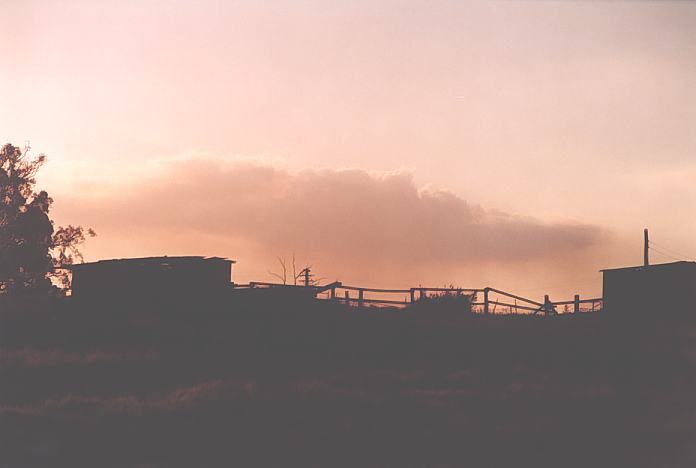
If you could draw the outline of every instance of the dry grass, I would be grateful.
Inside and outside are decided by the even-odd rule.
[[[5,322],[0,363],[0,466],[158,466],[565,466],[696,466],[692,444],[696,437],[696,388],[690,324],[650,326],[628,330],[595,317],[508,318],[431,319],[426,315],[324,309],[240,310],[226,314],[168,315],[119,319],[78,315],[44,327],[35,320]]]

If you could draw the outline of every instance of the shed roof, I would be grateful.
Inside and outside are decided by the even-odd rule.
[[[101,260],[94,262],[76,264],[65,267],[71,269],[78,269],[96,267],[120,266],[124,265],[143,266],[170,265],[176,265],[180,266],[212,262],[221,262],[233,264],[237,261],[221,257],[187,256],[162,256],[160,257],[149,257],[135,258],[113,259]]]
[[[599,270],[602,272],[636,271],[649,270],[664,270],[680,268],[696,268],[696,262],[692,261],[678,261],[676,262],[648,265],[646,266],[644,265],[628,267],[605,269]]]

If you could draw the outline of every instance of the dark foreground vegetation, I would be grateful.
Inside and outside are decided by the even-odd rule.
[[[285,303],[257,298],[222,307],[203,304],[153,305],[82,305],[60,302],[3,304],[0,343],[0,465],[4,467],[239,466],[301,466],[642,467],[696,467],[695,328],[691,323],[619,322],[599,314],[550,317],[482,317],[424,307],[414,311],[355,310],[328,303]]]

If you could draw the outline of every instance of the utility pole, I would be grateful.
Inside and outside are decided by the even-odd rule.
[[[644,230],[644,265],[645,267],[649,266],[649,241],[648,230],[646,227]]]

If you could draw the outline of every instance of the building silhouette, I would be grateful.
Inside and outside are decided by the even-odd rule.
[[[649,314],[664,317],[673,317],[682,316],[696,310],[696,262],[680,261],[672,263],[649,265],[602,270],[603,276],[603,292],[604,310],[609,314],[618,314],[630,316],[636,316]]]
[[[71,265],[72,275],[71,288],[73,297],[81,299],[116,300],[117,298],[148,299],[195,297],[199,298],[223,293],[230,287],[233,260],[217,257],[187,256],[169,257],[154,257],[104,260],[95,262]]]

